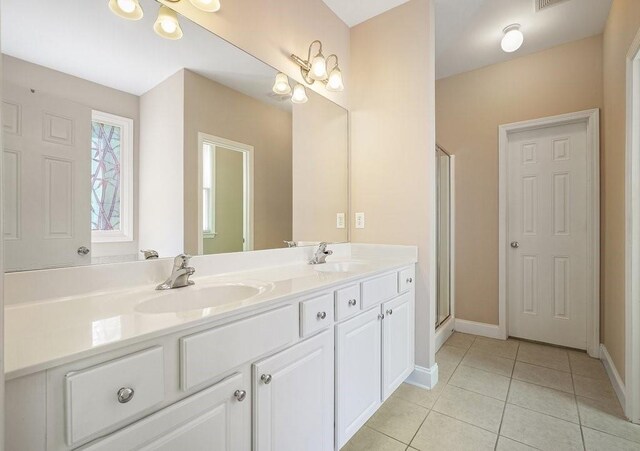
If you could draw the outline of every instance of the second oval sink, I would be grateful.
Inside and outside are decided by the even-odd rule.
[[[135,307],[136,312],[154,314],[179,312],[218,307],[228,304],[244,301],[268,290],[269,284],[224,283],[216,285],[193,286],[166,291],[141,302]]]

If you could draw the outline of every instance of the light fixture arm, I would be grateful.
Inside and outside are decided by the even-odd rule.
[[[312,52],[314,44],[318,44],[319,48],[317,54],[322,54],[322,42],[319,40],[314,40],[310,45],[308,51],[308,55],[306,61],[296,55],[291,53],[291,58],[294,62],[300,66],[301,73],[302,77],[306,84],[311,85],[313,84],[315,80],[309,76],[309,74],[311,67]]]

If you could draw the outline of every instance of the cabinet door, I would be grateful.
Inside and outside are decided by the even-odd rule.
[[[248,375],[236,374],[221,382],[162,410],[119,431],[86,446],[82,450],[101,451],[123,450],[166,451],[185,450],[194,451],[247,451],[251,448],[246,439],[250,425],[250,399],[247,394]]]
[[[254,451],[279,451],[290,450],[323,451],[333,450],[334,396],[333,331],[326,331],[253,365],[254,403]]]
[[[382,304],[382,311],[384,315],[383,326],[383,398],[385,401],[414,369],[414,321],[412,297],[413,293],[408,293]]]
[[[352,437],[377,409],[381,403],[381,320],[378,309],[374,308],[354,318],[336,326],[336,437],[337,447],[340,448]]]

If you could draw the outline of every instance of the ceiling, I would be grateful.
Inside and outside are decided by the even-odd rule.
[[[397,6],[407,2],[409,0],[323,0],[326,5],[344,22],[350,27],[352,27]]]
[[[533,53],[565,43],[599,34],[603,31],[612,0],[565,0],[536,13],[534,0],[435,0],[436,18],[436,79],[446,77]],[[518,22],[524,35],[524,44],[519,50],[511,54],[504,53],[500,47],[504,27]]]
[[[88,0],[57,0],[53,1],[31,0],[0,0],[2,12],[0,28],[3,53],[135,95],[141,95],[181,69],[185,68],[251,96],[287,108],[290,102],[282,102],[270,95],[275,73],[274,69],[183,17],[179,19],[184,32],[183,40],[170,41],[157,36],[152,29],[159,5],[153,0],[140,0],[146,15],[139,21],[134,22],[121,19],[110,12],[106,1]]]

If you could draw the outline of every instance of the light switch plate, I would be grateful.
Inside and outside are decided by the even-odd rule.
[[[355,213],[355,228],[360,229],[364,229],[365,227],[365,216],[364,212],[359,212]]]
[[[344,229],[345,227],[345,213],[337,213],[336,220],[336,228],[339,229]]]

